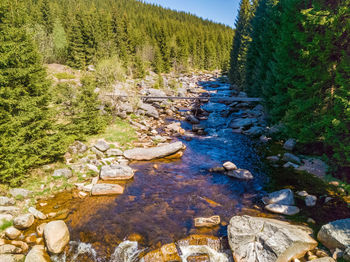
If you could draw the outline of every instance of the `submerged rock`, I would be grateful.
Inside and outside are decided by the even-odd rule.
[[[27,210],[32,214],[33,214],[35,218],[41,219],[43,220],[47,218],[47,216],[40,211],[33,207],[31,207]]]
[[[68,228],[63,220],[57,220],[56,221],[52,221],[45,225],[44,230],[44,237],[46,245],[48,251],[54,254],[58,254],[62,252],[68,243],[70,239]]]
[[[251,126],[258,121],[257,120],[256,118],[238,118],[240,119],[236,119],[229,124],[230,127],[235,129],[240,128],[246,128]]]
[[[306,252],[313,249],[317,246],[317,242],[308,235],[311,233],[308,228],[292,225],[286,222],[267,218],[244,216],[236,216],[232,218],[228,227],[228,239],[235,261],[240,262],[282,262],[289,261],[294,258],[299,258],[305,255]]]
[[[254,178],[250,171],[243,169],[238,169],[234,170],[227,172],[227,175],[231,177],[233,177],[239,179],[246,180],[250,180]]]
[[[102,167],[100,173],[100,178],[103,180],[127,180],[133,178],[134,174],[134,170],[129,167],[124,165],[117,165],[113,164],[111,165]]]
[[[237,168],[237,166],[233,163],[229,161],[228,161],[224,163],[223,166],[227,171],[229,171],[236,170]]]
[[[318,231],[317,239],[325,246],[330,249],[334,249],[338,248],[343,250],[350,246],[350,218],[339,220],[334,221],[322,226],[319,232]]]
[[[124,154],[125,157],[131,160],[151,160],[153,159],[165,157],[174,154],[180,150],[181,150],[185,147],[184,146],[182,142],[176,142],[174,143],[157,147],[149,148],[137,148],[125,151]]]
[[[283,190],[273,192],[269,194],[265,197],[262,199],[265,204],[273,204],[290,205],[294,205],[294,194],[292,190],[288,189],[281,189]]]
[[[202,217],[196,218],[194,219],[195,227],[210,227],[214,226],[219,225],[221,221],[220,220],[220,216],[211,216],[213,217],[206,218]]]
[[[270,204],[265,206],[265,209],[271,212],[280,214],[287,215],[291,216],[299,213],[300,211],[299,207],[286,205],[276,204]]]
[[[125,189],[121,186],[116,184],[96,184],[92,186],[91,194],[94,196],[103,195],[110,195],[119,194],[123,194],[124,190]]]

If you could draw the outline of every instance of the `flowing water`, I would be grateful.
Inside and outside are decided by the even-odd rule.
[[[192,234],[207,234],[222,237],[226,236],[226,226],[232,216],[239,214],[258,215],[266,215],[256,208],[256,203],[264,193],[264,187],[269,180],[266,174],[266,168],[255,150],[254,142],[248,137],[240,134],[236,134],[226,127],[228,120],[219,112],[214,112],[209,119],[200,123],[208,128],[209,135],[199,136],[193,134],[189,137],[179,138],[187,147],[182,158],[177,160],[162,160],[132,163],[131,167],[136,170],[134,179],[126,183],[124,195],[107,197],[91,197],[81,200],[74,200],[62,198],[58,205],[69,206],[71,211],[66,220],[71,232],[71,239],[70,250],[54,260],[59,261],[93,261],[128,262],[137,261],[138,254],[144,249],[155,249],[164,244],[173,242]],[[231,178],[221,173],[208,172],[210,168],[222,165],[226,161],[231,161],[241,168],[250,170],[255,178],[250,181],[242,181]],[[209,229],[195,229],[193,221],[195,217],[207,217],[218,214],[223,222],[220,226]],[[220,88],[209,88],[214,83],[203,83],[210,91],[219,90],[217,95],[231,95],[227,85],[214,82]],[[184,121],[181,126],[190,132],[192,126]],[[186,255],[186,246],[183,251]]]

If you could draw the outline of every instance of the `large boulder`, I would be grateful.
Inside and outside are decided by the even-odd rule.
[[[45,250],[45,247],[42,245],[34,245],[27,255],[24,262],[47,262],[51,261],[50,257],[48,255]]]
[[[13,240],[20,236],[21,235],[21,231],[20,231],[14,227],[12,226],[8,228],[5,231],[5,233],[6,237],[12,240]]]
[[[292,190],[288,189],[281,189],[283,190],[273,192],[269,194],[265,197],[262,199],[265,204],[273,204],[290,205],[294,205],[294,194]]]
[[[68,228],[64,221],[60,220],[55,220],[57,221],[52,221],[45,225],[44,230],[44,237],[46,245],[48,251],[54,254],[58,254],[62,252],[67,244],[69,243],[70,237]]]
[[[113,165],[103,166],[101,169],[100,174],[100,178],[103,180],[127,180],[133,178],[134,174],[134,173],[133,169],[129,167],[130,166],[111,164]]]
[[[228,234],[229,244],[233,253],[234,258],[236,262],[283,262],[304,256],[306,252],[313,249],[317,246],[317,242],[309,236],[310,232],[310,229],[303,227],[289,224],[289,223],[277,220],[259,217],[241,216],[236,216],[232,218],[228,227]]]
[[[319,232],[318,233],[317,238],[323,245],[332,250],[338,248],[344,250],[348,247],[350,246],[350,218],[339,220],[334,221],[322,226]]]
[[[34,216],[31,214],[23,214],[25,215],[21,215],[15,218],[13,221],[14,226],[19,229],[26,229],[30,227],[34,222]]]
[[[94,196],[109,195],[123,194],[124,190],[125,189],[121,186],[116,184],[96,184],[92,186],[91,194]]]
[[[158,147],[148,148],[137,148],[125,151],[124,154],[125,157],[131,160],[151,160],[153,159],[165,157],[174,154],[184,148],[184,146],[182,142],[177,142],[166,145],[163,145]]]

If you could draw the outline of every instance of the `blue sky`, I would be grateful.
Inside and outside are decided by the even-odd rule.
[[[157,4],[165,7],[177,10],[189,12],[196,15],[213,21],[218,22],[234,27],[234,22],[238,11],[240,0],[142,0],[145,2]]]

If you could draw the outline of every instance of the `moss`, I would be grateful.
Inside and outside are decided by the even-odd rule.
[[[60,80],[64,79],[67,80],[75,79],[76,77],[73,75],[66,72],[60,72],[62,73],[58,73],[54,74],[55,77]]]
[[[2,231],[9,227],[13,225],[12,221],[9,221],[5,219],[2,219],[2,222],[0,223],[1,227],[0,225],[0,231]]]

